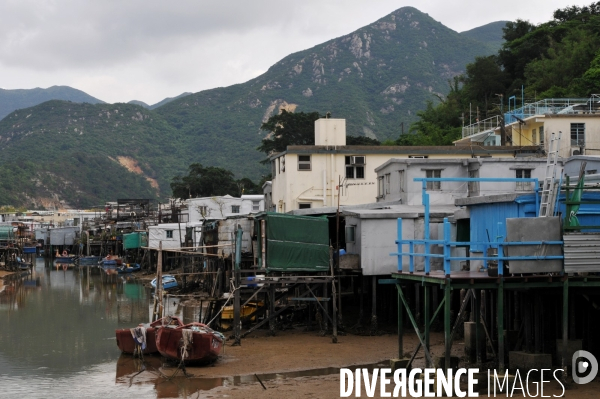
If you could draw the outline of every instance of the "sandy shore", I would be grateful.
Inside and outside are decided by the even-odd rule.
[[[268,337],[266,331],[261,331],[243,340],[241,346],[226,346],[224,355],[211,367],[187,367],[187,373],[194,376],[186,379],[185,390],[181,390],[182,383],[172,386],[174,392],[168,393],[168,384],[156,384],[159,397],[222,398],[242,399],[251,398],[279,399],[316,398],[340,398],[340,376],[337,370],[332,374],[325,375],[321,372],[293,373],[289,372],[331,368],[348,367],[378,363],[388,364],[389,359],[397,356],[397,336],[393,334],[374,336],[364,336],[350,335],[340,336],[337,344],[333,344],[330,337],[324,337],[315,332],[306,332],[300,329],[289,331],[279,331],[275,337]],[[596,398],[600,389],[600,382],[595,382],[584,386],[570,384],[562,397],[571,398]],[[443,335],[436,333],[431,338],[433,355],[443,355]],[[544,387],[544,396],[563,395],[563,389],[556,383],[547,383]],[[150,373],[136,376],[136,382],[157,383],[156,375]],[[405,349],[414,348],[417,342],[415,334],[406,334],[404,338]],[[456,342],[453,348],[453,355],[462,356],[464,348],[462,342]],[[415,360],[415,367],[422,367],[424,360],[421,353]],[[162,367],[160,371],[167,375],[172,374],[176,369]],[[263,375],[264,389],[253,374]],[[515,391],[514,397],[526,397],[520,391]],[[487,391],[482,391],[479,397],[487,397]],[[535,394],[535,386],[531,386],[531,395]],[[377,389],[375,398],[382,397]],[[231,376],[243,376],[234,381]],[[128,376],[124,375],[124,380],[128,380]],[[504,393],[499,397],[507,397]],[[366,397],[364,390],[362,397]]]

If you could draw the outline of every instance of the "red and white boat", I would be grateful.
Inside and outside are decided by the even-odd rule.
[[[144,334],[145,342],[145,347],[142,352],[144,354],[153,354],[158,352],[156,345],[156,330],[163,326],[176,327],[184,325],[179,317],[171,316],[167,316],[163,318],[148,324],[141,324],[137,328],[124,329],[116,329],[116,337],[117,345],[123,353],[135,353],[138,343],[133,337],[136,333],[135,329],[138,328],[138,334]]]
[[[209,363],[214,362],[218,358],[222,351],[225,338],[222,334],[213,330],[205,324],[195,322],[177,327],[167,326],[157,329],[156,334],[156,346],[160,354],[165,357],[174,360],[183,361],[187,364],[196,363]]]

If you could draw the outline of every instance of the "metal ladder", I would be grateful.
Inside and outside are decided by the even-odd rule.
[[[551,136],[548,148],[548,152],[545,176],[542,187],[541,201],[540,202],[539,217],[549,217],[554,215],[555,200],[557,195],[556,184],[556,174],[558,155],[558,151],[560,147],[560,142],[562,133],[560,130],[557,137],[556,137],[555,133],[551,133]]]

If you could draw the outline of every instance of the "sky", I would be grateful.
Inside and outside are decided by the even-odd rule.
[[[72,86],[108,103],[138,100],[152,105],[167,97],[245,82],[267,71],[270,66],[292,53],[310,48],[331,39],[348,34],[385,16],[401,7],[412,6],[457,32],[461,32],[496,21],[521,19],[537,24],[551,20],[554,10],[572,6],[590,5],[593,1],[563,0],[509,0],[501,1],[461,0],[305,0],[293,2],[277,0],[38,0],[1,0],[0,5],[0,89],[16,89],[45,88],[56,85]]]

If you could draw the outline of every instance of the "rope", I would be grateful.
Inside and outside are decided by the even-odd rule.
[[[217,313],[206,325],[210,327],[211,323],[220,315],[229,302],[229,300],[233,298],[235,291],[240,289],[241,287],[234,288],[234,285],[232,280],[230,283],[232,291],[231,289],[230,294],[226,301],[222,307]]]
[[[182,362],[189,357],[188,347],[192,347],[191,346],[193,342],[193,331],[190,329],[182,329],[182,337],[183,341],[181,349],[181,356]]]

